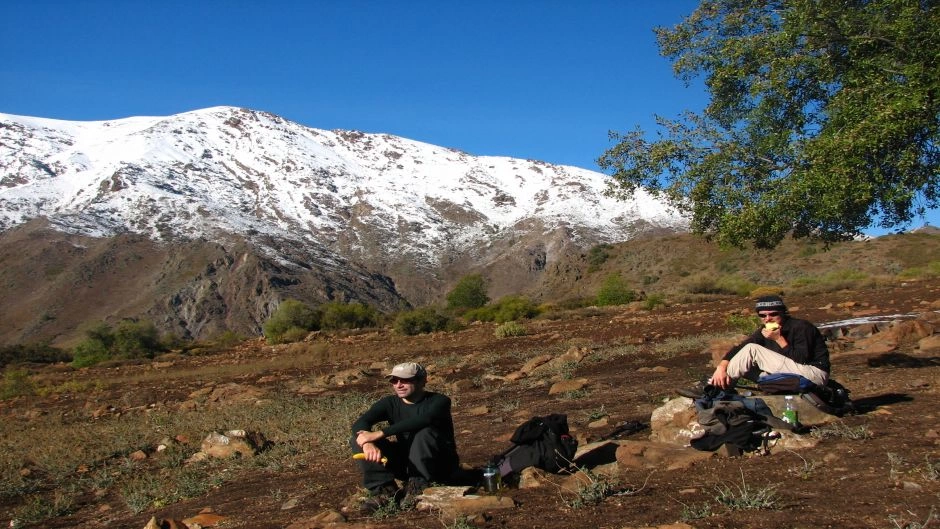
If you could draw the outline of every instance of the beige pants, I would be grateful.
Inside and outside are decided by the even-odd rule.
[[[733,379],[746,378],[755,382],[761,376],[770,374],[787,373],[800,375],[818,385],[825,385],[828,379],[828,373],[813,366],[798,363],[778,353],[757,344],[747,344],[728,362],[727,373]]]

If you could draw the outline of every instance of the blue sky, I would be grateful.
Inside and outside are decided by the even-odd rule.
[[[701,87],[688,88],[672,75],[671,64],[658,53],[652,28],[677,23],[698,4],[690,0],[587,0],[580,2],[553,0],[398,1],[96,0],[6,0],[0,3],[0,112],[72,120],[103,120],[139,115],[168,115],[220,104],[267,111],[312,127],[388,133],[483,155],[504,155],[597,169],[595,161],[609,146],[608,130],[653,129],[653,114],[675,117],[684,109],[700,110],[707,98]],[[934,211],[929,221],[940,226],[940,213]]]

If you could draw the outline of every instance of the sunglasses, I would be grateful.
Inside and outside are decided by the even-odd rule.
[[[764,319],[770,317],[776,317],[781,315],[781,312],[774,311],[776,312],[757,313],[758,317]]]
[[[389,379],[389,380],[391,384],[395,385],[399,383],[408,384],[413,384],[415,380],[415,378],[403,378],[393,377]]]

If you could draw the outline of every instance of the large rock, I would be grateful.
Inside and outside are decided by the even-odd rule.
[[[619,466],[634,469],[653,469],[664,468],[668,470],[686,469],[695,463],[712,457],[713,453],[696,450],[690,447],[679,447],[673,444],[644,441],[618,441],[619,446],[616,452],[616,459]]]
[[[692,437],[705,431],[698,422],[697,415],[692,399],[684,397],[678,397],[669,400],[662,406],[653,410],[650,421],[651,432],[649,437],[650,441],[658,442],[682,446],[688,445]]]
[[[486,512],[515,508],[516,504],[512,498],[506,494],[488,495],[469,494],[473,488],[457,486],[428,487],[418,498],[415,508],[420,511],[428,511],[437,513],[446,522],[451,522],[459,517],[473,518]]]

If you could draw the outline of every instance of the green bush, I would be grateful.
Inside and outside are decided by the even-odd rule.
[[[111,352],[113,358],[124,359],[153,358],[156,352],[163,349],[157,329],[153,323],[147,321],[121,320],[114,331]]]
[[[307,332],[320,329],[321,324],[322,312],[314,309],[296,299],[287,299],[280,303],[278,307],[268,320],[263,325],[264,336],[269,344],[285,343],[289,342],[287,334],[289,330],[297,328]],[[295,338],[298,333],[292,330],[290,337]]]
[[[394,322],[393,326],[396,331],[405,335],[414,335],[439,331],[448,329],[451,319],[430,307],[425,307],[409,311],[399,313]]]
[[[24,369],[7,369],[3,374],[2,384],[0,384],[0,399],[5,399],[25,395],[32,395],[35,391],[35,387],[29,378],[28,371]]]
[[[645,310],[652,311],[658,307],[666,305],[665,297],[661,294],[651,294],[646,297],[643,301],[643,307]]]
[[[633,301],[637,298],[636,292],[630,289],[626,281],[617,274],[612,274],[605,279],[598,292],[596,298],[596,304],[599,306],[620,305],[629,303]]]
[[[476,309],[484,306],[489,302],[485,279],[479,274],[473,274],[463,277],[451,291],[446,295],[447,305],[447,309]]]
[[[0,368],[6,367],[7,365],[21,363],[51,363],[67,361],[71,360],[70,356],[63,350],[53,347],[45,343],[32,343],[30,344],[18,344],[7,346],[0,348]]]
[[[124,319],[114,328],[103,322],[96,323],[85,331],[86,337],[74,347],[72,357],[72,366],[77,367],[87,367],[108,360],[121,360],[130,359],[153,358],[157,352],[164,351],[165,347],[159,338],[156,327],[150,322]]]
[[[756,315],[752,315],[748,316],[739,314],[731,314],[726,319],[726,324],[732,329],[744,334],[751,334],[759,326],[760,321]]]
[[[504,338],[518,336],[524,336],[527,332],[525,326],[515,321],[509,321],[500,325],[495,329],[494,334],[497,338]]]
[[[105,361],[111,358],[108,346],[104,341],[90,337],[86,337],[83,341],[77,344],[73,349],[72,355],[73,359],[71,363],[73,367],[79,368],[91,366]]]
[[[613,250],[613,246],[609,244],[599,244],[590,249],[587,256],[588,265],[588,273],[593,272],[598,270],[604,262],[606,262],[610,257],[609,250]]]
[[[915,267],[902,270],[899,274],[899,278],[904,279],[917,279],[924,278],[922,279],[940,277],[940,261],[933,261],[922,267]]]
[[[335,302],[331,302],[319,307],[322,311],[321,328],[331,330],[364,328],[376,326],[378,321],[378,314],[375,309],[364,304],[356,302],[349,303]]]
[[[506,296],[493,304],[470,311],[464,314],[464,317],[472,321],[492,321],[498,323],[503,323],[524,318],[533,318],[539,314],[539,309],[532,301],[527,298],[520,296]]]

